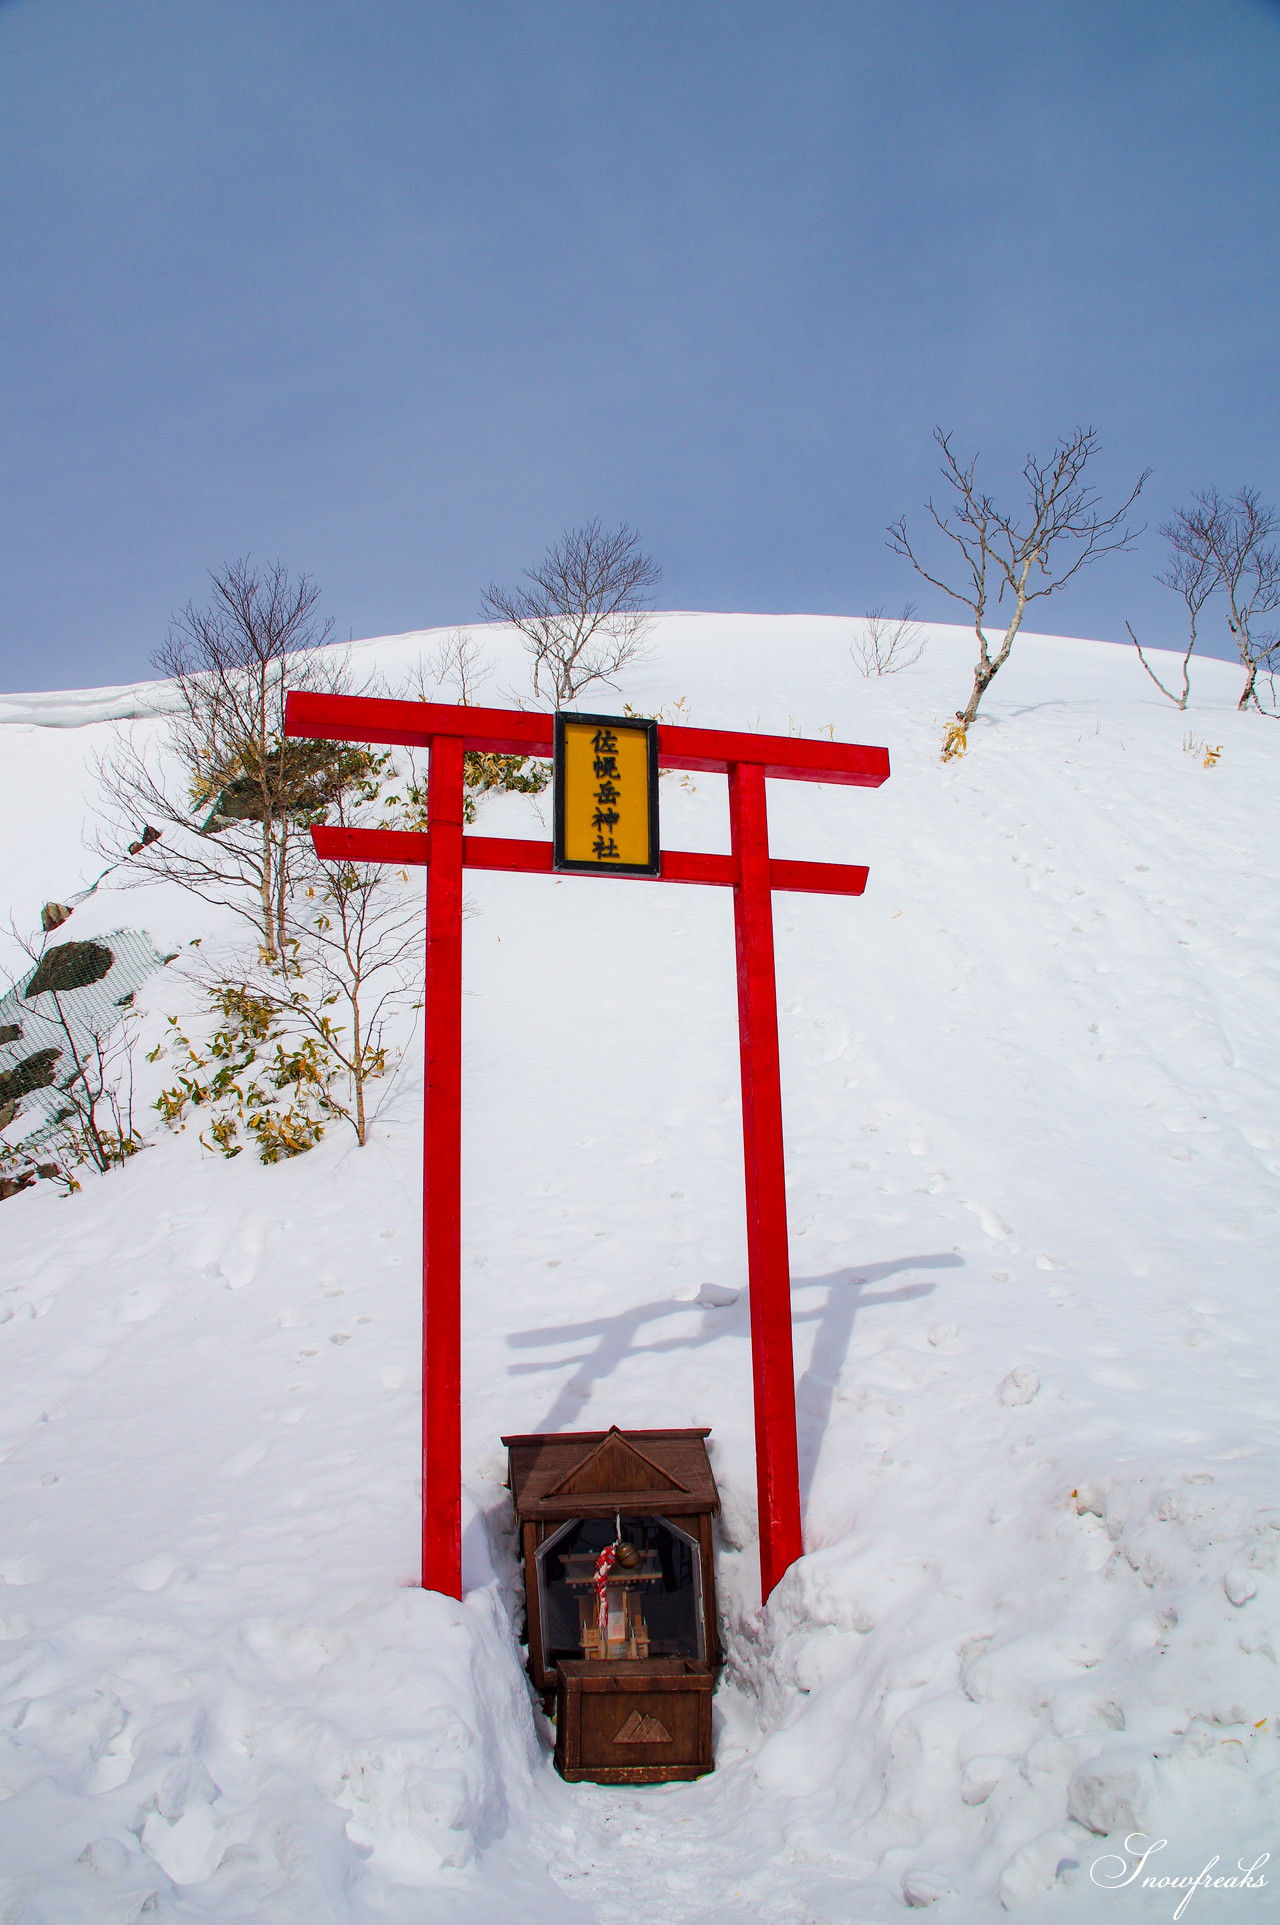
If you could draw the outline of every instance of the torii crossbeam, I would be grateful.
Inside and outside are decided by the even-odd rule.
[[[555,718],[547,714],[294,691],[288,698],[286,732],[289,736],[419,747],[429,750],[426,832],[317,828],[311,834],[321,859],[427,866],[426,925],[423,1290],[422,1585],[461,1597],[461,1188],[462,868],[552,874],[551,843],[464,835],[464,752],[551,756]],[[775,859],[769,854],[766,799],[767,777],[876,788],[890,775],[885,748],[660,725],[657,730],[658,762],[663,768],[726,774],[729,788],[731,854],[662,851],[659,881],[728,886],[734,890],[750,1308],[762,1596],[766,1599],[802,1549],[772,904],[773,890],[860,895],[866,886],[866,867]]]

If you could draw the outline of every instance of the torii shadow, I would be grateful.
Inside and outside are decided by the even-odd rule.
[[[524,1375],[576,1366],[561,1387],[538,1428],[549,1433],[568,1428],[579,1419],[596,1386],[630,1356],[699,1349],[725,1337],[749,1338],[749,1306],[745,1291],[731,1307],[704,1307],[691,1300],[659,1299],[611,1315],[513,1333],[506,1340],[513,1349],[576,1343],[595,1338],[595,1347],[582,1356],[557,1357],[511,1364],[508,1373]],[[817,1323],[810,1362],[797,1385],[797,1413],[802,1501],[807,1504],[820,1449],[829,1422],[836,1382],[847,1353],[859,1309],[910,1301],[935,1291],[934,1282],[909,1283],[888,1291],[871,1292],[866,1287],[903,1271],[963,1267],[963,1259],[951,1252],[898,1258],[875,1264],[855,1266],[817,1277],[792,1279],[793,1298],[799,1292],[826,1288],[826,1299],[812,1308],[794,1307],[793,1323]],[[646,1327],[677,1315],[685,1317],[701,1311],[701,1322],[693,1333],[637,1341]]]

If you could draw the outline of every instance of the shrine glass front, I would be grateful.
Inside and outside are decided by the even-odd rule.
[[[697,1540],[667,1518],[621,1516],[620,1533],[614,1519],[571,1519],[543,1543],[537,1553],[537,1579],[543,1631],[543,1662],[549,1672],[560,1659],[578,1659],[594,1654],[591,1642],[598,1609],[593,1576],[596,1560],[619,1536],[639,1553],[639,1561],[630,1567],[614,1566],[610,1587],[626,1586],[628,1627],[639,1627],[644,1644],[639,1654],[651,1657],[681,1656],[699,1660],[704,1658],[701,1557]]]

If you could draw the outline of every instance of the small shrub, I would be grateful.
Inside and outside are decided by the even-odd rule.
[[[916,603],[907,602],[897,617],[888,617],[882,607],[874,608],[864,620],[863,629],[850,643],[850,653],[863,678],[879,677],[898,673],[919,661],[927,645],[927,633],[916,617]]]
[[[956,720],[946,726],[941,752],[941,758],[944,762],[962,757],[967,749],[967,730],[962,718],[958,713]]]
[[[464,754],[464,822],[469,825],[475,822],[478,796],[488,792],[538,794],[545,790],[551,781],[552,764],[544,758],[468,750]],[[405,784],[406,809],[402,826],[416,830],[427,829],[427,783],[412,779]]]
[[[348,1114],[333,1088],[341,1068],[323,1031],[298,1039],[288,1036],[284,1012],[242,984],[220,981],[207,989],[209,1004],[220,1022],[208,1044],[199,1048],[170,1016],[171,1036],[151,1053],[149,1061],[171,1052],[181,1065],[172,1084],[161,1092],[154,1105],[164,1124],[178,1132],[186,1128],[190,1110],[208,1110],[211,1115],[199,1138],[203,1146],[231,1160],[252,1142],[262,1163],[275,1163],[306,1152],[322,1139],[328,1118]]]

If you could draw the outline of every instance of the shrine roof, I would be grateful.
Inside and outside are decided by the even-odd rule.
[[[616,1426],[607,1431],[507,1436],[502,1439],[509,1452],[509,1483],[520,1518],[554,1520],[625,1510],[631,1514],[691,1515],[719,1510],[719,1497],[704,1440],[711,1432],[703,1428],[620,1431]]]

